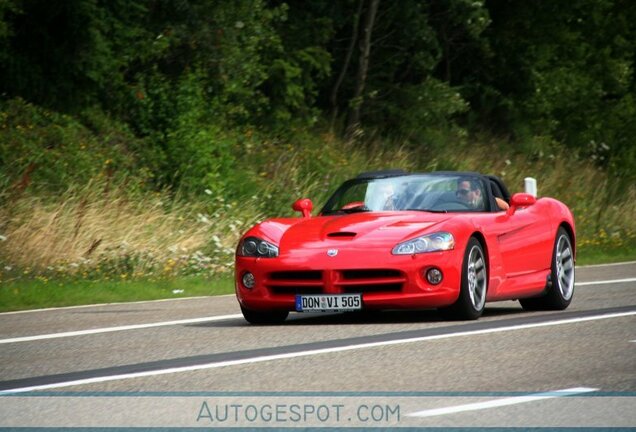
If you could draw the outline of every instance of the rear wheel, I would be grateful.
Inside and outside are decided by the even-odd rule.
[[[462,278],[459,298],[453,305],[447,308],[441,309],[444,314],[452,318],[458,319],[473,320],[478,318],[482,315],[485,305],[488,281],[487,269],[485,256],[482,245],[476,238],[472,237],[469,241],[465,252],[462,267]]]
[[[520,300],[522,307],[527,310],[562,310],[568,307],[573,297],[575,276],[574,257],[570,236],[562,226],[558,231],[555,240],[553,252],[550,277],[546,287],[546,294],[540,297]]]
[[[278,324],[284,322],[287,317],[289,313],[288,311],[257,311],[245,308],[241,304],[241,311],[246,321],[252,324]]]

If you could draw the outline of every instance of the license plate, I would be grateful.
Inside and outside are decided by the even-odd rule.
[[[346,294],[344,295],[296,295],[296,311],[301,312],[338,312],[358,310],[362,309],[362,298],[361,294]]]

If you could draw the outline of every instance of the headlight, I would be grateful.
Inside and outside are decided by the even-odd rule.
[[[440,232],[418,237],[398,244],[392,249],[392,254],[397,255],[408,255],[454,249],[454,239],[453,235],[447,232]]]
[[[278,247],[266,241],[256,237],[247,237],[240,242],[237,252],[239,256],[254,257],[265,257],[269,258],[273,257],[277,257],[279,252]]]

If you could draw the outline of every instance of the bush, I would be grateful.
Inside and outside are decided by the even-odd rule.
[[[85,184],[92,178],[102,177],[110,179],[120,178],[136,171],[136,161],[134,155],[128,150],[131,143],[137,143],[136,139],[121,128],[113,129],[110,134],[95,134],[75,118],[50,111],[33,105],[19,98],[0,103],[0,183],[5,186],[4,193],[22,191],[28,187],[40,191],[58,192],[72,185]],[[143,179],[143,173],[135,172],[136,179]]]

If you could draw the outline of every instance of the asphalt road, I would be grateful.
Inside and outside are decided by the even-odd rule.
[[[483,317],[475,322],[444,321],[436,311],[391,311],[369,316],[354,314],[308,315],[294,314],[281,326],[251,326],[244,321],[233,296],[95,306],[0,314],[0,393],[0,426],[104,425],[121,426],[361,426],[365,427],[428,426],[549,426],[636,427],[636,262],[578,268],[573,302],[565,312],[524,312],[517,302],[488,303]],[[244,411],[245,401],[253,401],[254,411]],[[293,405],[303,407],[298,414]]]

